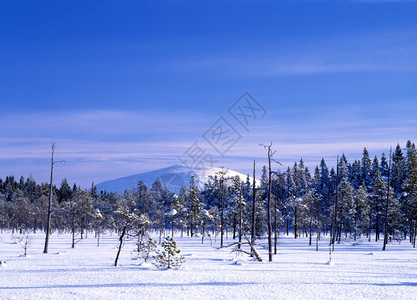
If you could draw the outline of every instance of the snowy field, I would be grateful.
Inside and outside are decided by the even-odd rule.
[[[273,262],[266,262],[267,255],[264,249],[260,251],[265,262],[255,262],[245,255],[236,256],[229,248],[217,249],[219,238],[211,247],[209,239],[203,245],[200,238],[176,237],[178,247],[186,259],[186,263],[179,269],[158,269],[150,264],[140,265],[140,261],[133,259],[134,241],[128,242],[122,250],[118,268],[113,266],[117,248],[117,235],[103,235],[100,248],[96,246],[97,242],[92,235],[78,243],[75,249],[71,249],[71,236],[52,234],[50,241],[49,254],[43,254],[44,234],[32,235],[33,239],[28,251],[28,257],[23,256],[23,248],[15,241],[18,235],[12,236],[10,232],[3,232],[0,236],[0,261],[7,261],[0,266],[0,299],[417,299],[417,249],[413,249],[407,241],[390,243],[386,252],[381,251],[381,244],[360,239],[358,244],[354,244],[350,241],[337,245],[332,257],[333,264],[329,264],[328,239],[323,239],[320,243],[320,248],[317,253],[314,246],[308,246],[307,238],[280,237],[278,251]]]

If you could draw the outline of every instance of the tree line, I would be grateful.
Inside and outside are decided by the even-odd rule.
[[[238,177],[229,177],[225,169],[211,177],[200,191],[193,176],[188,187],[183,187],[176,195],[158,181],[149,186],[140,181],[135,188],[120,194],[97,190],[93,184],[90,190],[80,188],[75,184],[71,187],[64,178],[59,186],[52,186],[51,232],[72,232],[72,246],[92,232],[99,241],[101,234],[109,230],[122,234],[131,227],[135,227],[135,232],[158,231],[161,240],[167,235],[179,235],[200,236],[202,240],[220,236],[221,247],[225,236],[240,241],[250,239],[252,246],[255,239],[266,235],[273,236],[275,254],[277,247],[277,238],[279,234],[293,235],[295,239],[302,236],[309,237],[310,246],[324,235],[330,235],[332,242],[341,242],[345,239],[363,237],[377,241],[386,237],[390,239],[407,240],[415,246],[417,229],[417,155],[415,144],[409,141],[403,149],[399,144],[388,156],[384,154],[372,158],[365,147],[361,159],[349,162],[343,153],[338,159],[336,167],[329,168],[323,158],[311,173],[301,160],[285,170],[270,171],[264,165],[259,185],[248,177],[243,181]],[[4,180],[0,179],[0,230],[25,231],[46,231],[49,184],[35,182],[32,177],[16,179],[8,175]]]

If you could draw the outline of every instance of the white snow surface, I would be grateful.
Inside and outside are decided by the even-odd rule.
[[[118,235],[108,233],[102,237],[100,248],[92,233],[71,249],[71,236],[67,234],[54,234],[50,236],[49,254],[43,254],[44,233],[32,234],[33,240],[28,252],[28,257],[21,256],[23,249],[18,245],[10,232],[2,232],[0,236],[0,261],[7,261],[7,267],[0,268],[0,299],[417,299],[417,251],[407,241],[389,243],[385,252],[380,242],[376,243],[361,239],[354,246],[351,240],[335,246],[330,265],[329,263],[328,238],[320,240],[319,251],[315,251],[315,246],[308,246],[308,238],[279,237],[278,254],[273,256],[273,262],[267,262],[267,254],[264,249],[258,248],[264,262],[253,262],[247,255],[231,253],[231,248],[216,249],[219,245],[219,237],[210,239],[206,238],[203,245],[200,237],[180,237],[178,233],[174,234],[179,249],[186,259],[185,265],[177,269],[159,269],[148,263],[133,259],[134,240],[128,241],[122,249],[118,267],[113,266],[118,244]],[[225,244],[233,242],[229,237]],[[266,240],[259,240],[261,244],[266,244]]]

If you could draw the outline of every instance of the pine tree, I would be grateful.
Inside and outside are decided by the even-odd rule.
[[[59,202],[66,202],[71,200],[72,192],[72,191],[66,179],[67,178],[64,178],[61,183],[61,186],[59,192]]]
[[[179,267],[185,262],[185,258],[183,256],[179,255],[180,251],[177,247],[176,242],[173,238],[168,236],[169,237],[166,237],[162,244],[163,250],[158,252],[157,256],[154,256],[155,260],[154,264],[159,268],[166,267],[166,268]]]
[[[188,224],[188,213],[186,205],[188,197],[188,192],[186,188],[187,187],[182,187],[179,192],[178,197],[178,208],[176,216],[176,221],[177,225],[181,230],[181,237],[183,237],[184,232],[187,228]]]
[[[136,206],[141,212],[143,214],[149,217],[150,209],[150,200],[149,198],[150,196],[148,192],[148,189],[145,183],[141,180],[140,180],[137,185],[135,191],[134,191],[136,199]]]
[[[341,239],[342,229],[346,230],[345,231],[345,235],[347,236],[348,231],[352,232],[354,227],[355,205],[353,194],[353,188],[348,180],[348,169],[346,165],[346,159],[342,156],[339,163],[339,181],[337,190],[338,194],[338,207],[337,230],[337,236],[339,243]]]
[[[295,185],[292,174],[291,170],[288,166],[288,168],[285,174],[286,174],[285,185],[285,202],[283,205],[283,211],[285,222],[285,226],[287,237],[289,234],[290,222],[292,213],[293,211],[293,202],[295,198]]]
[[[140,239],[137,244],[137,252],[138,258],[142,258],[145,263],[148,262],[149,259],[152,258],[152,252],[153,254],[157,247],[157,242],[152,239],[153,238],[147,238],[149,239],[145,240]]]
[[[243,203],[242,196],[243,198],[242,191],[242,183],[239,177],[240,176],[236,176],[230,180],[232,180],[231,186],[229,188],[229,206],[229,221],[231,226],[233,230],[233,239],[235,239],[238,232],[241,231],[240,229],[242,217]]]
[[[320,202],[321,195],[320,195],[316,192],[315,188],[310,188],[304,196],[302,200],[303,208],[303,210],[306,212],[303,214],[305,217],[303,221],[304,224],[308,224],[309,245],[312,245],[312,241],[313,229],[314,225],[319,223],[319,210],[318,212],[319,207],[318,203]],[[316,234],[318,235],[320,230],[316,230]]]
[[[417,152],[414,143],[408,147],[407,153],[407,157],[406,180],[404,181],[405,201],[405,213],[407,224],[408,230],[410,233],[410,242],[412,242],[414,248],[416,244],[417,226]]]
[[[105,219],[101,212],[99,208],[98,208],[96,209],[95,209],[93,217],[94,223],[94,229],[96,233],[97,241],[97,245],[99,248],[100,244],[100,236],[101,234],[104,230],[104,223]]]
[[[200,213],[203,207],[202,203],[201,203],[199,198],[198,195],[199,193],[197,185],[196,187],[194,176],[191,176],[190,183],[189,191],[186,205],[188,213],[189,221],[189,227],[192,238],[197,228],[199,223]]]
[[[349,167],[349,181],[354,189],[358,189],[362,184],[363,182],[361,176],[361,164],[359,160],[355,160]]]
[[[372,168],[372,164],[369,153],[365,147],[363,151],[363,156],[361,162],[361,182],[365,182],[365,184],[369,190],[371,184],[372,178],[371,174]]]
[[[381,176],[384,178],[388,176],[388,171],[389,165],[387,159],[385,155],[385,153],[382,153],[380,165],[380,168]]]
[[[143,235],[141,228],[146,228],[150,221],[145,215],[138,215],[135,211],[135,209],[131,210],[126,203],[125,199],[121,199],[120,204],[118,208],[115,212],[115,216],[118,220],[121,227],[120,231],[119,240],[119,244],[114,266],[117,266],[120,253],[123,246],[124,241],[130,234],[130,232],[134,232],[130,235],[134,236],[138,236],[138,232]]]
[[[226,200],[227,196],[226,192],[225,183],[226,178],[225,177],[227,171],[222,167],[220,171],[217,172],[218,178],[219,176],[218,187],[219,206],[220,220],[220,234],[221,236],[220,247],[223,247],[224,240],[225,226],[225,222]]]
[[[391,175],[392,187],[393,185],[395,195],[397,198],[400,197],[403,191],[403,183],[405,179],[406,174],[405,169],[405,160],[403,156],[402,150],[399,144],[397,144],[396,148],[392,156],[392,166]]]
[[[358,230],[360,236],[363,232],[367,232],[369,221],[370,208],[369,203],[367,200],[367,193],[365,185],[361,185],[359,188],[354,191],[355,210],[354,227],[354,240],[356,241],[358,234]]]
[[[161,183],[159,180],[155,180],[152,185],[150,189],[149,208],[149,215],[151,219],[152,225],[153,226],[157,228],[159,227],[159,221],[160,221],[162,217],[163,219],[164,209],[162,205],[162,200],[163,188]]]
[[[320,170],[320,177],[317,189],[316,189],[318,193],[322,195],[320,203],[320,213],[322,217],[321,223],[325,232],[327,230],[327,226],[330,222],[331,218],[332,194],[332,184],[330,174],[327,166],[323,158],[320,163],[319,172]]]
[[[378,241],[380,238],[380,233],[383,227],[382,224],[382,217],[384,202],[386,195],[386,183],[382,180],[380,171],[378,169],[372,180],[371,193],[372,204],[371,215],[371,222],[373,222],[375,231],[375,241]]]

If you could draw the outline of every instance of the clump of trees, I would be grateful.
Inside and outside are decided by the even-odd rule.
[[[334,168],[329,168],[323,158],[311,173],[302,159],[286,169],[270,171],[264,166],[259,185],[255,186],[248,176],[245,181],[228,176],[227,169],[212,176],[204,188],[199,189],[192,178],[188,187],[184,187],[175,195],[157,180],[149,187],[140,180],[135,188],[122,194],[97,191],[94,185],[88,190],[79,188],[75,183],[71,188],[65,179],[57,186],[52,187],[52,205],[51,232],[72,232],[72,246],[92,232],[97,239],[98,246],[101,233],[111,230],[122,236],[121,244],[126,236],[136,237],[139,243],[146,232],[159,233],[158,243],[162,243],[168,234],[172,237],[176,234],[194,236],[201,235],[203,243],[205,236],[220,237],[221,247],[227,235],[239,241],[244,236],[251,236],[252,246],[255,238],[265,236],[269,225],[269,232],[274,234],[274,248],[276,254],[278,233],[291,234],[296,238],[303,236],[309,237],[309,244],[318,246],[318,242],[323,235],[330,235],[335,244],[347,238],[365,237],[377,241],[383,238],[386,230],[388,239],[406,239],[415,246],[417,229],[417,155],[415,144],[409,141],[404,149],[399,144],[393,149],[391,157],[384,154],[372,158],[365,147],[361,159],[349,162],[343,153]],[[32,177],[16,179],[11,175],[0,180],[0,230],[8,229],[21,234],[28,231],[46,231],[49,184],[35,182]]]

